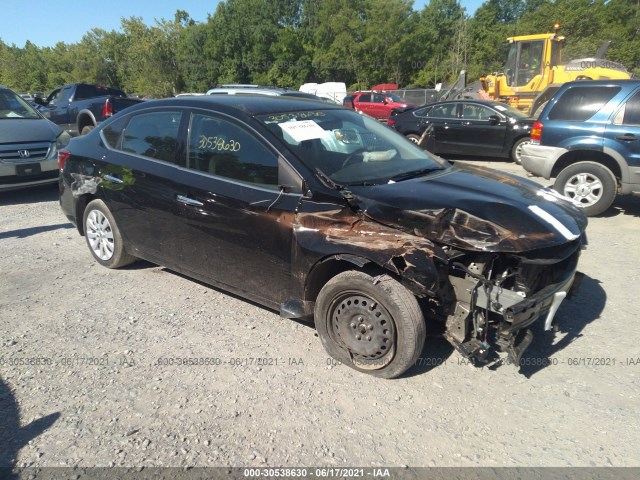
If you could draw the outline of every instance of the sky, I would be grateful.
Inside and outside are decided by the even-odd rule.
[[[186,10],[192,18],[199,22],[206,22],[208,14],[215,13],[216,0],[113,0],[67,2],[64,7],[49,0],[0,0],[0,9],[2,20],[0,30],[0,39],[6,44],[21,47],[28,41],[40,47],[53,47],[57,42],[78,43],[85,33],[94,28],[100,28],[107,31],[120,30],[120,21],[122,17],[128,18],[132,16],[141,17],[146,24],[152,25],[155,19],[163,19],[172,20],[177,9]],[[484,0],[462,0],[461,4],[466,8],[468,14],[473,14]],[[414,9],[420,9],[430,0],[414,0]]]

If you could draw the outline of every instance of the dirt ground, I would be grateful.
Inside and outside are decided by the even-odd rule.
[[[555,335],[538,330],[520,369],[510,364],[494,369],[471,367],[442,339],[428,338],[421,358],[405,377],[391,381],[374,378],[330,361],[311,325],[280,318],[276,313],[143,261],[118,271],[106,270],[93,260],[86,245],[58,208],[56,186],[0,194],[0,466],[275,466],[382,466],[640,466],[638,446],[640,439],[640,341],[637,314],[640,279],[640,198],[621,198],[606,215],[589,220],[589,245],[579,264],[586,276],[578,295],[558,312],[560,332]],[[520,167],[504,163],[474,162],[524,174]]]

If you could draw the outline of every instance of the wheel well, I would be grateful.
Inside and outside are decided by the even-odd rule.
[[[86,126],[95,126],[93,119],[88,115],[84,114],[86,115],[81,115],[78,119],[78,132],[81,133],[82,129]]]
[[[320,291],[329,280],[344,271],[353,270],[359,271],[375,275],[384,273],[393,276],[393,273],[364,258],[346,255],[343,256],[337,255],[321,261],[312,269],[307,278],[305,289],[305,300],[310,301],[315,301]],[[350,260],[344,260],[346,256]]]
[[[84,224],[83,220],[86,207],[90,202],[97,198],[96,196],[89,194],[78,197],[76,204],[76,216],[77,228],[80,234],[83,235],[85,234],[84,229]]]
[[[582,150],[583,151],[570,151],[557,160],[551,172],[551,177],[556,177],[564,169],[572,164],[583,161],[589,161],[598,163],[608,168],[614,175],[619,182],[622,177],[620,167],[614,159],[602,152]]]

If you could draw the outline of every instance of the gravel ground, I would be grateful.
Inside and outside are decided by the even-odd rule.
[[[640,198],[621,198],[607,215],[589,220],[589,244],[579,268],[587,275],[577,296],[559,309],[560,332],[554,335],[539,331],[519,370],[510,364],[494,370],[470,366],[442,339],[428,338],[421,358],[405,377],[392,381],[376,379],[330,361],[311,325],[280,318],[276,313],[145,262],[112,272],[94,262],[83,240],[61,214],[55,186],[0,195],[0,466],[369,466],[639,466],[640,357],[637,315],[640,254]],[[524,174],[520,167],[503,163],[474,162]],[[179,359],[193,359],[206,365],[179,365]]]

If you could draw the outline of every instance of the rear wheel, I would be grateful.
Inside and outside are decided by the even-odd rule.
[[[418,143],[420,139],[420,135],[414,134],[408,134],[407,133],[406,138],[415,144],[419,144]]]
[[[93,256],[99,263],[108,268],[118,268],[134,262],[136,258],[126,252],[122,237],[118,227],[111,213],[102,200],[93,200],[87,206],[84,213],[84,229],[86,241]]]
[[[611,206],[617,193],[617,182],[615,177],[609,169],[599,163],[586,161],[572,164],[560,172],[554,184],[555,190],[572,200],[574,204],[583,209],[585,215],[590,216],[601,214]]]
[[[511,157],[512,161],[519,165],[523,164],[522,163],[522,146],[531,143],[531,139],[528,137],[524,137],[517,140],[514,144],[511,151]]]
[[[414,365],[423,348],[426,333],[424,318],[415,297],[396,280],[387,275],[373,276],[357,271],[346,271],[332,278],[322,289],[317,300],[315,310],[315,323],[320,338],[327,352],[336,360],[360,371],[384,378],[395,378]]]

